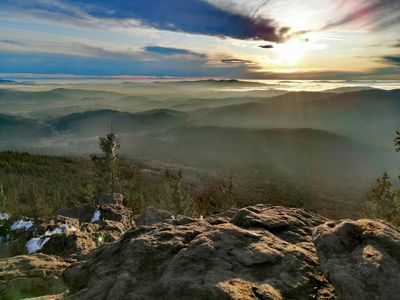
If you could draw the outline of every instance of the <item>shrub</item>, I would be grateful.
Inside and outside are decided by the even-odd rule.
[[[400,191],[395,189],[394,188],[391,183],[388,174],[385,172],[381,178],[377,179],[377,183],[372,189],[368,196],[368,201],[363,210],[362,215],[365,217],[385,220],[390,222],[396,225],[400,225]]]
[[[385,172],[382,177],[378,179],[376,185],[372,189],[368,196],[368,201],[363,209],[362,214],[364,217],[380,219],[388,221],[396,225],[400,226],[400,190],[394,188],[387,173]],[[397,135],[394,141],[395,145],[395,151],[400,153],[400,131],[396,132],[396,136]]]

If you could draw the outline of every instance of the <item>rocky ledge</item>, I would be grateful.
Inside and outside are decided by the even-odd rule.
[[[210,299],[397,299],[400,294],[400,229],[379,221],[365,220],[353,221],[349,220],[333,221],[301,209],[262,205],[257,205],[237,210],[232,210],[203,219],[194,219],[152,209],[146,210],[145,216],[135,217],[130,214],[122,231],[131,224],[130,229],[115,239],[86,251],[68,247],[60,248],[61,253],[25,255],[0,260],[0,299],[20,299],[12,295],[35,296],[49,296],[45,299]],[[102,203],[106,206],[122,204]],[[99,230],[106,230],[101,224]],[[80,255],[72,255],[75,250]]]
[[[34,220],[23,217],[13,217],[8,221],[9,229],[0,239],[0,258],[8,257],[25,254],[32,254],[38,252],[51,255],[56,255],[66,258],[78,258],[85,254],[103,244],[118,240],[124,233],[135,225],[133,212],[122,205],[122,194],[113,194],[98,199],[95,204],[86,204],[81,207],[61,209],[51,218],[43,220]]]

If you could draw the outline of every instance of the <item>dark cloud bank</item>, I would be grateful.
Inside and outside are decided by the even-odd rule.
[[[273,20],[253,14],[253,16],[244,15],[237,12],[225,10],[204,0],[145,0],[141,1],[137,0],[70,0],[57,5],[50,1],[33,0],[27,1],[3,0],[0,4],[0,8],[29,10],[31,12],[44,12],[67,18],[82,18],[89,17],[119,21],[135,19],[139,21],[144,25],[162,30],[166,30],[214,36],[229,37],[238,39],[261,40],[275,42],[282,42],[289,36],[289,27],[281,27]]]

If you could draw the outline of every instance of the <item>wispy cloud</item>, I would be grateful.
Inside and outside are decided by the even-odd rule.
[[[173,48],[150,48],[149,51],[130,51],[125,52],[113,51],[97,47],[77,44],[73,45],[86,53],[68,54],[32,52],[0,51],[0,73],[13,73],[64,74],[98,76],[134,75],[143,76],[170,76],[193,77],[202,77],[206,76],[239,78],[246,77],[256,67],[249,61],[237,59],[228,59],[218,60],[218,63],[210,63],[214,59],[205,54],[192,52],[189,50]],[[69,49],[68,52],[78,52],[73,49]]]
[[[342,17],[337,20],[332,21],[325,25],[321,30],[326,30],[357,22],[366,22],[376,30],[383,30],[400,23],[400,0],[361,0],[357,5],[348,8],[348,12]],[[346,7],[354,2],[342,0],[333,0],[337,3],[338,7]]]
[[[265,0],[261,2],[256,8],[251,16],[253,19],[256,15],[257,17],[257,15],[262,8],[268,4],[270,0]]]
[[[217,61],[216,62],[227,64],[238,64],[251,65],[255,65],[254,61],[241,59],[235,58],[225,58]]]
[[[169,47],[155,46],[147,46],[145,47],[144,48],[145,52],[153,54],[166,55],[190,55],[200,57],[205,57],[205,54],[199,53],[186,49]]]
[[[15,46],[23,46],[27,45],[25,43],[13,40],[4,39],[0,39],[0,44],[3,44]]]
[[[400,68],[396,67],[387,67],[385,68],[377,68],[372,70],[364,71],[353,71],[331,70],[297,71],[299,72],[257,72],[254,78],[273,79],[300,80],[357,80],[384,79],[400,79]]]

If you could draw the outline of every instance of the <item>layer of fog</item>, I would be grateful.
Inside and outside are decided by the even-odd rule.
[[[398,91],[386,92],[400,87],[398,81],[264,81],[258,82],[209,80],[205,81],[128,81],[67,81],[25,82],[0,85],[0,150],[15,150],[58,155],[83,155],[87,157],[92,153],[99,153],[97,142],[99,135],[104,135],[110,126],[114,127],[121,141],[121,155],[131,158],[149,160],[161,160],[209,170],[225,170],[234,174],[247,174],[252,180],[261,182],[269,177],[285,177],[300,181],[313,181],[328,186],[332,184],[350,189],[354,185],[365,190],[385,170],[392,175],[396,173],[399,160],[393,150],[393,140],[396,130],[400,130],[400,106]],[[288,93],[301,90],[315,93]]]

